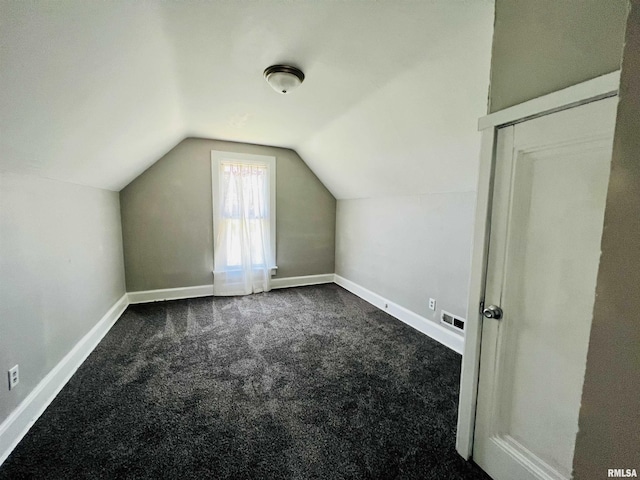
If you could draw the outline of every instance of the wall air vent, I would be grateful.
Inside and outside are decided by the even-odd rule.
[[[444,324],[446,326],[459,331],[464,331],[465,319],[452,314],[443,310],[441,312],[441,324]]]

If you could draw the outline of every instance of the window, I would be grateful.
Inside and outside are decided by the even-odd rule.
[[[275,174],[276,161],[275,157],[234,153],[230,152],[212,151],[212,176],[214,239],[214,295],[240,295],[268,291],[271,273],[275,268]]]

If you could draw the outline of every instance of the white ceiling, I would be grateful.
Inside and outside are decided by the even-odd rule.
[[[195,136],[294,148],[337,198],[350,198],[475,190],[479,142],[475,120],[486,112],[494,2],[483,0],[271,0],[186,1],[178,2],[79,1],[0,2],[0,168],[119,191],[181,139]],[[278,95],[263,81],[262,70],[273,63],[291,63],[305,71],[305,83],[290,95]]]

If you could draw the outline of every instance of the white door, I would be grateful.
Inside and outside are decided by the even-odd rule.
[[[484,308],[501,307],[503,318],[483,320],[477,411],[473,459],[496,480],[569,479],[571,475],[599,259],[603,220],[610,165],[617,98],[609,98],[504,128],[498,134]]]

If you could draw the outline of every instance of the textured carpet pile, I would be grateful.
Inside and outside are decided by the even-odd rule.
[[[459,457],[454,448],[460,364],[460,356],[335,285],[286,289],[244,297],[191,299],[130,306],[0,468],[1,479],[151,478],[274,479],[489,479],[478,468]]]

